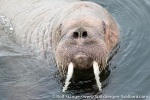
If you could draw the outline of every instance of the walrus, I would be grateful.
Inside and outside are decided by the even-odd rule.
[[[64,85],[63,92],[64,92],[69,84],[69,80],[70,80],[73,74],[73,69],[77,69],[86,71],[88,69],[93,68],[95,77],[99,89],[101,92],[101,84],[99,79],[99,75],[105,68],[111,51],[117,44],[119,40],[119,30],[117,24],[113,18],[106,9],[99,5],[95,3],[87,1],[71,0],[58,0],[60,1],[52,0],[31,0],[33,1],[27,0],[0,0],[0,15],[8,17],[11,21],[15,32],[11,35],[14,42],[29,51],[32,52],[43,54],[48,57],[48,52],[53,52],[58,69],[62,77],[66,78],[65,87]]]

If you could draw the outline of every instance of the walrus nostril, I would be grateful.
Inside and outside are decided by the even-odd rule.
[[[86,38],[88,36],[87,31],[84,31],[80,33],[76,31],[74,32],[73,33],[73,37],[76,38],[80,38],[78,37],[82,38]]]
[[[79,33],[78,32],[74,32],[73,35],[74,38],[78,38],[79,37]]]
[[[82,38],[86,38],[88,36],[87,31],[84,31],[82,34]]]

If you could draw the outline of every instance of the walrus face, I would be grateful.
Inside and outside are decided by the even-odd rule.
[[[81,2],[74,4],[67,8],[63,10],[62,11],[60,18],[58,19],[56,23],[56,27],[54,27],[54,33],[52,38],[53,42],[52,44],[54,48],[53,48],[57,65],[58,68],[60,73],[63,78],[66,78],[65,85],[63,88],[63,93],[66,90],[70,80],[72,78],[74,69],[78,69],[74,71],[80,71],[84,73],[88,72],[93,66],[93,70],[97,85],[100,91],[102,91],[101,90],[100,73],[105,69],[108,57],[109,54],[112,49],[117,45],[118,41],[119,32],[117,26],[115,22],[111,16],[105,9],[98,5],[94,3],[88,2]]]
[[[74,68],[85,70],[91,68],[92,68],[94,60],[97,63],[101,71],[102,70],[106,67],[105,66],[107,61],[108,52],[106,44],[104,40],[105,30],[105,24],[102,20],[92,17],[86,16],[88,17],[80,18],[77,17],[73,18],[71,16],[71,19],[64,20],[61,27],[61,38],[57,46],[56,51],[56,57],[57,65],[62,76],[65,76],[68,68],[68,66],[72,61]]]

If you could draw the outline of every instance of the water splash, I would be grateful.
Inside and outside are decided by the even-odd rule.
[[[9,33],[9,34],[13,33],[14,29],[12,26],[10,19],[5,16],[0,16],[0,31],[4,31],[5,33]]]

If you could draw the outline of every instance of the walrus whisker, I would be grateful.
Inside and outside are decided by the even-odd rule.
[[[102,86],[100,80],[100,76],[99,75],[100,73],[98,64],[95,60],[93,63],[93,68],[96,81],[97,85],[99,89],[99,91],[102,91]]]
[[[61,63],[61,67],[63,75],[64,77],[64,72],[65,74],[64,69],[64,68],[62,64]]]
[[[105,63],[104,59],[102,59],[102,69],[104,69]]]
[[[102,70],[106,69],[105,68],[105,64],[106,65],[105,59],[103,59],[102,62]]]
[[[58,62],[56,62],[56,66],[57,66],[60,73],[62,76],[61,72],[62,74],[62,68],[61,70],[60,66]]]
[[[100,71],[104,70],[102,69],[103,65],[102,67],[100,63],[99,67]]]
[[[100,66],[99,64],[100,68],[100,72],[101,71],[103,70],[103,66],[102,62],[103,64],[102,59],[101,57],[100,62]]]
[[[62,90],[62,92],[65,92],[67,89],[70,83],[71,82],[69,82],[72,77],[73,73],[73,67],[74,67],[72,62],[71,62],[68,67],[68,71],[67,76],[65,82],[65,84]]]
[[[104,67],[103,69],[105,69],[107,64],[108,59],[107,55],[104,60],[104,64],[105,62]]]

